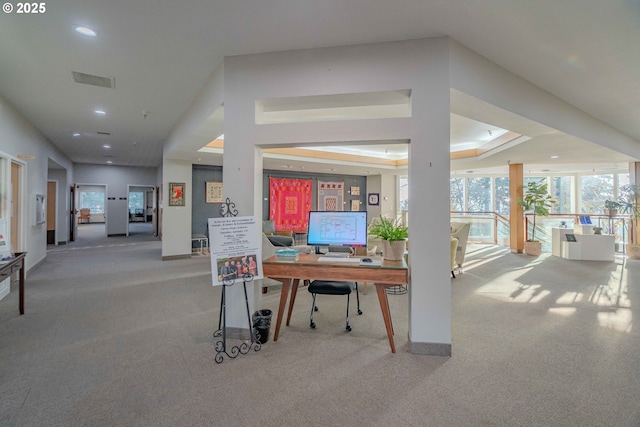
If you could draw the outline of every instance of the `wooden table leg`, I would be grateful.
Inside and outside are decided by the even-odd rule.
[[[386,292],[386,285],[376,283],[375,285],[386,329],[392,353],[396,353],[393,335],[393,330],[391,321],[391,317]]]
[[[274,341],[277,341],[286,303],[287,298],[293,279],[285,279],[282,285],[281,294],[277,317],[276,326],[274,333]]]
[[[289,304],[288,314],[286,322],[286,326],[289,326],[293,308],[295,301],[299,284],[299,279],[294,279],[292,285],[291,296]]]
[[[384,291],[385,298],[385,302],[389,315],[388,313],[389,319],[389,323],[391,327],[392,336],[393,335],[395,335],[394,327],[393,326],[393,322],[390,311],[389,306],[388,297],[389,293],[387,292],[388,288],[389,287],[385,287],[385,293]]]

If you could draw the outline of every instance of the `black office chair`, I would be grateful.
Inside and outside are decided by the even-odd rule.
[[[357,300],[357,311],[360,316],[362,313],[360,306],[358,288],[357,282],[330,281],[322,280],[313,280],[308,287],[308,291],[312,294],[313,298],[312,306],[310,316],[310,327],[314,330],[316,325],[313,320],[313,315],[314,311],[318,311],[316,304],[316,297],[318,294],[329,295],[347,295],[346,326],[346,331],[351,331],[349,316],[350,294],[355,289]],[[351,252],[351,248],[347,247],[334,247],[330,247],[330,251],[338,251]]]

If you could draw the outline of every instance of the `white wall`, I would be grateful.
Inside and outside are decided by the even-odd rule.
[[[126,235],[129,217],[128,204],[128,185],[145,186],[157,186],[157,168],[85,164],[75,164],[75,183],[82,185],[106,185],[106,194],[107,200],[105,209],[106,213],[107,235]]]
[[[192,200],[192,165],[190,161],[173,160],[165,158],[163,162],[163,188],[162,195],[163,203],[162,212],[163,224],[162,255],[163,259],[169,259],[181,257],[191,256],[192,248],[191,242]],[[184,196],[185,198],[185,206],[169,206],[169,182],[186,183]]]
[[[33,126],[12,107],[7,101],[0,97],[0,151],[17,161],[17,155],[33,155],[36,159],[24,161],[25,166],[23,197],[24,201],[23,208],[22,250],[27,252],[26,261],[26,267],[27,271],[46,258],[46,224],[35,225],[35,194],[47,194],[48,168],[48,159],[50,158],[66,169],[67,182],[72,182],[73,170],[72,162],[54,146]],[[65,192],[59,192],[61,196]],[[64,204],[64,200],[58,202]]]
[[[162,259],[191,255],[191,198],[192,162],[183,159],[184,154],[191,155],[223,132],[221,119],[210,120],[221,110],[223,102],[224,67],[222,63],[213,73],[198,97],[190,105],[185,114],[173,128],[164,143],[163,165],[161,169],[163,187],[162,196],[162,222],[161,226],[162,240]],[[168,182],[189,182],[186,189],[189,196],[187,200],[188,210],[183,208],[168,207]]]

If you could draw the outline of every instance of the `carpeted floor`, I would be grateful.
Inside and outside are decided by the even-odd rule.
[[[99,234],[64,246],[50,247],[46,261],[27,278],[26,315],[18,316],[16,291],[0,302],[0,426],[250,426],[356,426],[640,426],[640,339],[633,315],[640,297],[640,262],[619,260],[615,262],[572,262],[547,255],[537,258],[513,254],[500,247],[470,246],[465,273],[452,280],[453,308],[453,354],[452,358],[412,355],[407,352],[407,295],[390,297],[398,354],[390,352],[375,292],[361,293],[363,316],[351,315],[353,332],[344,332],[345,299],[319,295],[314,331],[308,327],[311,296],[301,288],[290,327],[283,327],[278,342],[268,341],[261,350],[216,365],[212,333],[218,321],[219,289],[212,288],[208,257],[161,262],[160,242],[143,232],[129,237],[102,238]],[[276,311],[280,292],[272,287],[258,305]]]

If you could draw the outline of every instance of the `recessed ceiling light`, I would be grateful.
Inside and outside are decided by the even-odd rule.
[[[95,110],[94,113],[100,115],[106,115],[106,112],[102,110]]]
[[[78,133],[73,133],[73,136],[76,137],[80,136],[82,134]]]
[[[111,148],[111,145],[106,144],[102,146],[104,147],[102,148],[109,149]]]
[[[106,162],[107,164],[111,164],[114,163],[110,160],[107,160]]]
[[[557,155],[553,155],[549,157],[552,159],[557,159],[560,157]]]
[[[77,33],[87,36],[91,37],[95,37],[97,35],[96,32],[89,28],[84,26],[77,26],[74,28]]]

